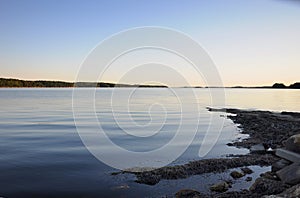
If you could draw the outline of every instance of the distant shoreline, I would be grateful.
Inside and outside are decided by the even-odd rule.
[[[32,81],[28,80],[24,80],[9,78],[0,78],[0,88],[72,88],[76,87],[81,88],[169,88],[168,86],[162,85],[155,85],[125,84],[110,83],[102,82],[72,82],[56,81],[38,80]],[[173,87],[174,88],[211,88],[209,89],[218,88],[243,89],[300,89],[300,82],[297,82],[288,86],[281,83],[276,83],[271,86],[249,86],[251,87],[243,86],[221,87],[216,87],[212,86],[212,87],[191,86]]]
[[[8,78],[0,78],[0,88],[72,88],[76,87],[81,88],[113,88],[117,87],[124,88],[136,87],[143,88],[168,88],[168,86],[160,85],[146,85],[132,84],[134,85],[128,84],[118,84],[114,83],[96,82],[75,82],[53,81],[39,80],[33,81],[23,80]]]

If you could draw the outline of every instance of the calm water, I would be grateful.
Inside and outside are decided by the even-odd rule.
[[[109,175],[116,170],[97,160],[86,148],[79,137],[74,122],[72,106],[72,89],[0,89],[0,197],[112,197],[145,197],[171,195],[185,187],[192,187],[200,190],[207,189],[207,184],[217,179],[213,175],[197,176],[185,180],[169,181],[163,181],[154,186],[136,184],[134,176],[125,174],[116,176]],[[92,113],[88,111],[89,100],[86,93],[88,90],[82,89],[79,97],[80,105],[75,108],[82,114],[78,120],[77,125],[89,130],[93,136],[99,124],[91,121],[91,117],[96,115],[106,133],[113,142],[130,151],[143,152],[162,147],[173,137],[179,125],[181,112],[180,101],[167,89],[139,89],[132,92],[128,101],[128,89],[116,89],[113,94],[113,89],[98,89],[95,94],[95,107]],[[248,109],[262,109],[276,111],[300,111],[300,90],[236,89],[226,89],[226,106]],[[193,141],[186,151],[176,160],[171,164],[181,164],[196,159],[200,159],[198,152],[204,136],[209,126],[212,127],[212,136],[214,136],[214,127],[224,121],[222,115],[210,122],[211,114],[204,108],[211,105],[208,90],[204,89],[194,89],[197,98],[193,101],[187,89],[176,89],[180,96],[184,97],[183,101],[190,101],[198,106],[200,114],[199,128]],[[226,147],[226,143],[240,137],[237,127],[229,120],[225,119],[221,134],[215,146],[204,158],[221,157],[231,153],[246,153],[249,151]],[[111,148],[107,145],[98,145],[99,151],[110,152]],[[187,103],[187,117],[197,110]],[[181,124],[188,125],[197,121],[195,117],[190,116],[188,121]],[[185,144],[184,137],[180,143]],[[132,135],[124,134],[124,130]],[[154,135],[153,132],[160,132]],[[111,155],[116,155],[112,151]],[[113,100],[109,99],[114,96]]]

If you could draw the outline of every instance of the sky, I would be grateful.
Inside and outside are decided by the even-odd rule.
[[[6,77],[33,80],[43,79],[52,80],[75,81],[80,66],[91,50],[97,46],[100,42],[114,34],[127,29],[143,26],[157,26],[169,28],[185,33],[199,43],[208,53],[216,65],[224,85],[229,86],[241,85],[245,86],[270,85],[276,82],[281,82],[288,85],[300,80],[300,3],[295,0],[190,0],[185,1],[179,0],[153,0],[149,1],[143,0],[109,0],[105,1],[77,0],[0,0],[0,77]],[[130,77],[132,83],[142,80],[143,74],[135,74]],[[176,82],[176,75],[167,75],[168,83]],[[117,79],[108,76],[106,80],[112,82]]]

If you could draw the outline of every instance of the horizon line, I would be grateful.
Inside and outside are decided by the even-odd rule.
[[[131,83],[121,82],[123,83],[108,81],[97,81],[99,82],[91,81],[77,81],[79,82],[73,81],[49,79],[34,79],[36,80],[30,79],[24,79],[13,77],[0,77],[0,79],[10,80],[14,80],[32,82],[42,82],[40,81],[47,82],[57,82],[74,84],[79,83],[101,83],[118,85],[133,86],[160,86],[176,88],[271,88],[275,85],[280,85],[280,87],[275,87],[278,88],[287,88],[292,85],[300,83],[300,81],[297,81],[289,85],[285,85],[284,83],[279,82],[275,82],[271,85],[239,85],[225,86],[227,85],[221,86],[217,86],[211,85],[213,86],[197,85],[184,85],[174,86],[170,86],[166,84],[147,84]]]

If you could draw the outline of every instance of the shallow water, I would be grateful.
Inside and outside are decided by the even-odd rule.
[[[232,153],[237,154],[243,154],[249,151],[229,147],[225,144],[241,136],[236,126],[229,120],[225,119],[222,114],[218,114],[211,122],[211,114],[204,107],[213,106],[208,89],[194,89],[197,98],[192,97],[187,89],[175,89],[176,95],[168,89],[139,89],[135,90],[126,88],[112,89],[97,89],[95,96],[95,106],[92,113],[89,109],[88,89],[81,89],[77,99],[79,102],[75,108],[81,114],[74,123],[72,100],[72,89],[62,89],[0,89],[0,187],[0,196],[9,197],[68,197],[109,197],[113,196],[122,197],[132,197],[159,196],[174,193],[186,185],[179,181],[163,181],[154,186],[149,186],[135,183],[132,175],[123,175],[115,176],[109,175],[116,170],[100,161],[92,155],[82,142],[76,130],[76,126],[91,132],[92,137],[97,137],[96,132],[100,124],[103,129],[112,142],[127,150],[134,152],[145,152],[161,148],[175,136],[180,125],[187,129],[198,121],[195,112],[200,114],[199,124],[196,134],[188,148],[179,158],[173,161],[166,156],[162,159],[172,164],[180,164],[203,158],[212,158],[225,156]],[[300,111],[300,91],[294,90],[239,89],[226,89],[226,106],[248,109],[262,109],[276,111]],[[217,134],[217,126],[225,122],[217,142],[209,153],[203,157],[198,156],[200,146],[211,142],[201,142],[210,126],[211,130],[209,138],[213,139]],[[209,181],[203,176],[196,176],[187,180],[188,184],[191,180],[199,182],[199,186],[193,184],[193,188],[201,190],[206,189],[210,181],[219,179],[223,176],[210,176]],[[113,157],[120,157],[125,163],[127,158],[117,155],[110,146],[103,144],[96,147],[95,151],[104,152]],[[182,102],[184,100],[185,122],[180,123],[182,112]],[[150,158],[148,163],[141,162],[140,166],[151,166],[151,162],[157,160]],[[187,144],[187,140],[183,137],[178,143],[178,147],[182,144]],[[185,130],[186,136],[190,135],[191,131]],[[92,121],[96,114],[97,123]],[[177,146],[173,146],[175,151]]]

